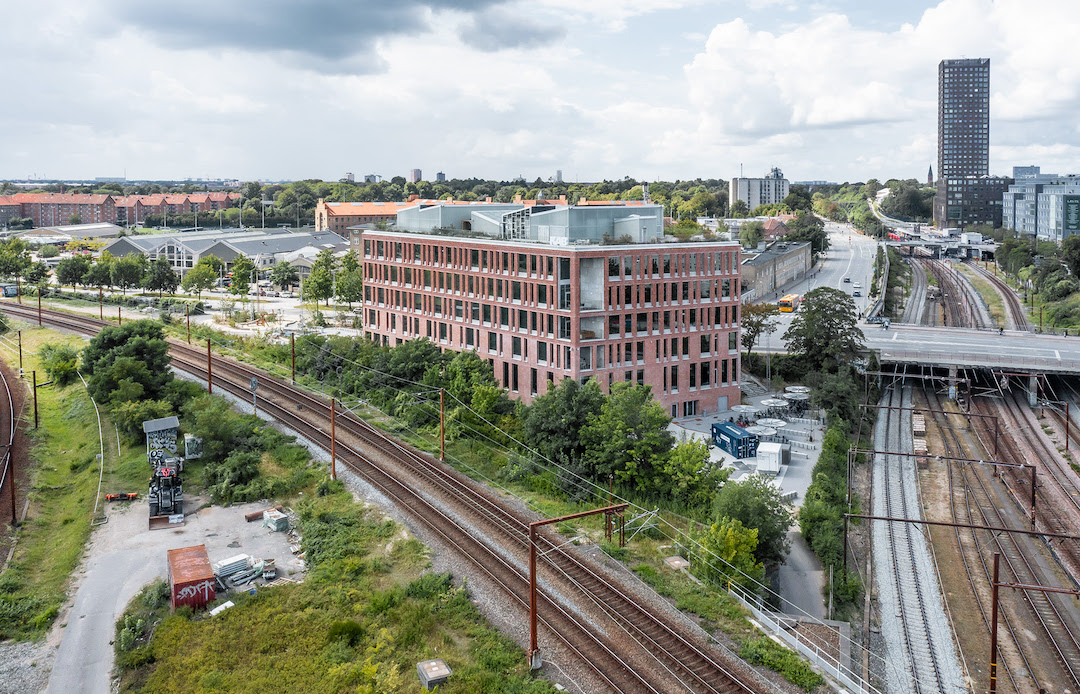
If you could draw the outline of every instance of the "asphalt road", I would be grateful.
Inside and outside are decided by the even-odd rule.
[[[856,308],[862,313],[868,306],[867,290],[873,277],[873,266],[877,250],[877,243],[874,239],[853,231],[851,225],[826,222],[826,228],[830,241],[830,247],[826,254],[811,271],[810,277],[785,285],[778,295],[794,293],[804,295],[815,288],[826,286],[838,289],[850,294],[854,291],[856,282],[862,286],[858,290],[863,296],[854,298]],[[781,312],[777,329],[772,335],[759,338],[758,347],[768,348],[783,344],[780,338],[790,325],[796,314]],[[768,297],[769,301],[775,302],[777,297]],[[844,277],[850,278],[852,282],[843,282]]]
[[[941,366],[996,367],[1031,369],[1050,372],[1080,372],[1080,337],[1067,337],[1006,330],[1003,336],[992,330],[893,325],[886,331],[877,326],[863,324],[867,347],[877,350],[882,361],[910,361]]]

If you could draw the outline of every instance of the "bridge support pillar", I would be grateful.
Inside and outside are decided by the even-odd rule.
[[[1038,403],[1038,376],[1033,374],[1029,376],[1028,390],[1030,407],[1035,408]]]
[[[949,366],[949,373],[948,399],[956,401],[958,395],[957,388],[957,381],[958,371],[956,366]]]

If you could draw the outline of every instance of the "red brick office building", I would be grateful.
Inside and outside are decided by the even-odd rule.
[[[452,350],[475,350],[491,364],[497,381],[527,403],[564,378],[597,379],[606,392],[617,380],[651,385],[654,396],[674,417],[717,412],[739,403],[739,245],[730,242],[601,244],[577,242],[566,244],[392,231],[363,230],[361,255],[365,274],[364,318],[366,335],[388,345],[423,337]]]

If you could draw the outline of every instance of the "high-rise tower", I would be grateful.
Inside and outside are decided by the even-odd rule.
[[[989,81],[990,59],[946,59],[939,62],[938,79],[938,146],[937,169],[939,179],[954,176],[988,176],[989,146]]]
[[[990,110],[989,81],[990,61],[986,58],[941,60],[938,67],[938,132],[937,187],[934,203],[934,222],[939,227],[962,227],[972,224],[989,224],[996,227],[1001,225],[1002,195],[1011,179],[989,177],[989,132]]]

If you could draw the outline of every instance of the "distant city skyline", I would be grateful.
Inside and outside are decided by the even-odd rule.
[[[1080,20],[1065,2],[1010,0],[916,0],[900,3],[830,0],[799,4],[793,0],[599,0],[589,3],[553,0],[401,0],[390,5],[342,0],[264,6],[253,1],[140,3],[128,0],[43,0],[6,7],[0,34],[4,43],[8,103],[0,113],[0,178],[175,180],[337,180],[350,171],[409,178],[411,169],[498,180],[548,180],[561,170],[564,180],[721,178],[764,175],[775,166],[795,180],[863,181],[873,177],[922,178],[936,159],[936,67],[942,58],[981,56],[994,64],[991,99],[990,174],[1007,174],[1013,165],[1041,165],[1045,170],[1072,171],[1080,154],[1076,114],[1080,109],[1080,68],[1071,55]]]

